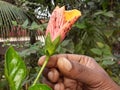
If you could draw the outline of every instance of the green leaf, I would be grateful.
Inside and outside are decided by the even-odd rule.
[[[65,40],[61,43],[61,47],[66,50],[65,54],[67,52],[70,53],[74,53],[74,45],[73,41],[69,39],[70,40]]]
[[[25,78],[27,74],[27,72],[25,64],[23,60],[22,59],[14,49],[13,47],[9,47],[5,55],[5,74],[6,78],[8,81],[9,82],[10,90],[21,90],[22,83]]]
[[[30,30],[37,30],[40,26],[35,22],[34,21],[31,25]]]
[[[107,38],[111,37],[114,31],[115,30],[104,30],[104,33]]]
[[[105,12],[101,10],[97,11],[99,12],[94,13],[94,16],[101,15]]]
[[[97,48],[95,48],[91,49],[92,52],[97,55],[102,55],[102,51],[101,50]]]
[[[101,42],[97,42],[97,46],[100,48],[103,48],[104,46],[105,45]]]
[[[44,84],[36,84],[33,86],[29,87],[29,89],[27,90],[53,90],[51,88]]]
[[[111,11],[106,12],[106,10],[103,11],[101,10],[97,12],[93,15],[95,16],[99,15],[103,15],[109,17],[114,17],[114,13],[115,12]]]
[[[114,15],[113,11],[109,11],[102,14],[105,16],[110,17],[114,17]]]
[[[101,2],[103,10],[106,10],[109,5],[109,4],[108,0],[105,0],[101,1]]]
[[[59,36],[52,42],[55,48],[57,48],[60,42],[60,36]]]
[[[102,63],[102,65],[111,65],[115,64],[115,61],[108,60],[104,60]]]
[[[105,56],[112,56],[111,48],[106,44],[105,43],[105,47],[103,49],[102,48],[103,56],[107,57]]]
[[[104,56],[112,56],[111,50],[106,48],[102,50]]]
[[[85,22],[82,23],[76,23],[75,26],[80,29],[84,29],[88,27],[86,26]]]
[[[16,26],[18,25],[16,21],[12,21],[12,23],[15,27]]]
[[[22,25],[23,28],[27,28],[29,23],[28,19],[26,20],[25,21]]]
[[[48,34],[45,40],[45,54],[49,56],[49,55],[53,53],[51,50],[53,45],[51,39],[50,34]]]
[[[62,45],[63,46],[67,46],[70,42],[72,40],[65,40],[61,43]]]

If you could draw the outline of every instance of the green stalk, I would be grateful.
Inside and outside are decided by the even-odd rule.
[[[45,60],[37,76],[33,83],[33,86],[36,84],[43,71],[48,62],[48,61],[50,57],[51,56],[46,56]]]

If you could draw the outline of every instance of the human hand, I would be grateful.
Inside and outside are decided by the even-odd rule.
[[[70,54],[58,54],[60,55],[55,55],[51,57],[47,65],[47,69],[46,69],[44,74],[45,78],[44,77],[43,82],[47,84],[53,88],[53,90],[120,90],[119,86],[113,82],[106,72],[97,64],[93,58],[82,55]],[[44,56],[39,59],[38,64],[41,66],[43,64],[45,57],[46,56]]]

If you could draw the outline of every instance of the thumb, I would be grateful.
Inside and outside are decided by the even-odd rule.
[[[67,59],[63,57],[61,57],[60,59],[59,57],[57,64],[58,68],[63,75],[71,79],[73,79],[81,82],[89,85],[92,84],[94,84],[95,83],[93,79],[96,78],[98,78],[100,76],[96,74],[98,73],[96,73],[92,70],[83,65],[79,64],[80,63],[73,60],[73,61]]]

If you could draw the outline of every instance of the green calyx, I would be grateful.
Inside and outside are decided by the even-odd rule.
[[[54,54],[60,42],[60,36],[59,36],[53,41],[51,40],[50,33],[49,33],[46,38],[45,41],[45,54],[48,56],[50,56]]]

